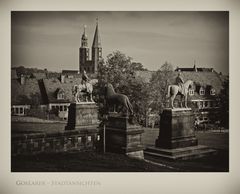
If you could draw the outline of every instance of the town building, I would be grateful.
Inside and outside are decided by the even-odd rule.
[[[227,77],[222,75],[221,73],[217,73],[213,68],[199,68],[194,65],[193,68],[179,68],[178,66],[171,76],[166,81],[170,84],[176,84],[175,81],[179,71],[181,71],[181,75],[184,81],[191,80],[194,82],[193,88],[189,88],[188,100],[188,104],[193,110],[195,114],[196,118],[203,122],[209,123],[214,122],[219,119],[219,115],[220,105],[219,96],[223,87],[223,82],[227,80]],[[152,77],[152,75],[156,72],[152,71],[136,71],[135,76],[140,78],[149,84]],[[158,118],[158,113],[154,113],[150,110],[147,119],[146,117],[146,122],[148,126],[153,126],[152,122],[153,122],[157,122]],[[180,100],[179,95],[175,101],[175,107],[180,107]],[[157,121],[154,121],[154,118],[157,118]],[[164,73],[162,71],[163,75],[164,77]]]
[[[27,78],[23,75],[19,76],[21,77],[19,78],[13,73],[14,76],[12,77],[11,82],[11,113],[12,115],[23,116],[27,114],[31,107],[35,105],[39,105],[43,104],[41,93],[38,82],[39,81],[35,78]]]

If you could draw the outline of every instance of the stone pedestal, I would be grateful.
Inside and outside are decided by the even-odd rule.
[[[143,151],[142,138],[142,133],[145,131],[141,129],[139,125],[137,125],[129,123],[129,117],[127,116],[123,116],[111,114],[109,114],[107,123],[106,124],[106,151],[124,154],[128,155],[130,157],[140,159],[144,159]]]
[[[206,146],[199,145],[196,136],[195,138],[194,125],[194,116],[191,109],[183,108],[178,108],[176,109],[165,109],[161,115],[160,122],[160,128],[159,135],[155,142],[155,147],[149,147],[145,150],[145,154],[157,157],[171,159],[175,160],[176,159],[189,159],[196,158],[215,153],[217,151],[210,149]]]
[[[171,149],[192,146],[196,146],[198,143],[194,133],[194,115],[191,109],[186,109],[180,108],[182,109],[165,109],[161,115],[160,122],[160,130],[158,138],[155,143],[156,147]]]
[[[75,130],[86,131],[95,130],[97,129],[99,125],[98,114],[98,108],[96,104],[97,103],[71,103],[69,107],[68,120],[67,127],[66,125],[65,130]]]

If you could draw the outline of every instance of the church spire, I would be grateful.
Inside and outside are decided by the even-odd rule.
[[[97,17],[96,23],[96,27],[95,31],[94,38],[92,46],[92,63],[94,67],[93,72],[94,73],[98,71],[99,62],[102,58],[102,51],[100,39],[98,28],[98,19]]]
[[[81,46],[82,47],[87,47],[88,46],[88,42],[86,41],[88,41],[86,33],[86,25],[84,25],[84,32],[82,36],[82,37],[81,41],[82,39]]]
[[[100,35],[99,36],[98,25],[98,18],[96,18],[96,27],[95,31],[94,38],[92,46],[92,48],[101,48]]]

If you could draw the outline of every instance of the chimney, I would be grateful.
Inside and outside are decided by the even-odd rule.
[[[23,74],[21,74],[20,79],[20,84],[23,85],[25,84],[25,78]]]
[[[60,80],[61,78],[61,83],[65,83],[65,76],[61,74]]]
[[[195,59],[194,62],[194,67],[193,68],[195,72],[197,72],[196,63]]]

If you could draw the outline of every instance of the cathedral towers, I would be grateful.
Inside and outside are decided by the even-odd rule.
[[[92,74],[97,72],[98,70],[99,61],[101,60],[102,56],[102,49],[101,45],[99,32],[98,27],[98,20],[97,22],[94,37],[92,47],[92,60],[89,60],[89,54],[88,41],[86,33],[86,26],[84,26],[84,32],[81,39],[81,46],[79,49],[79,70],[81,74],[84,70],[88,73]]]

